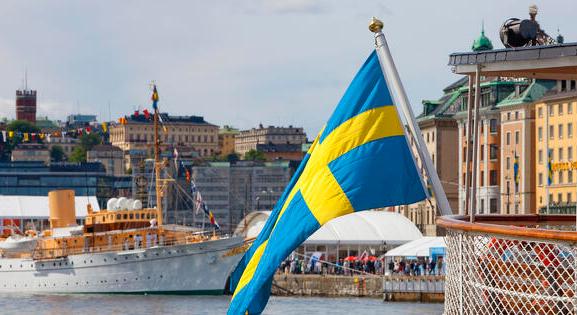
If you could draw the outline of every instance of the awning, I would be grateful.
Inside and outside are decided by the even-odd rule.
[[[446,248],[444,237],[424,237],[412,241],[388,251],[385,255],[387,257],[426,257],[430,256],[431,252],[438,255],[444,253],[444,248]]]

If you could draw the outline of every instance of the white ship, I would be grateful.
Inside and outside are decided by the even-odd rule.
[[[159,141],[158,132],[159,122],[158,109],[154,110],[155,141],[156,208],[142,209],[140,201],[128,201],[124,198],[109,201],[106,210],[95,211],[88,205],[88,213],[82,226],[77,226],[74,201],[74,190],[53,191],[49,193],[50,229],[40,232],[28,231],[22,235],[14,235],[0,242],[0,292],[69,293],[156,293],[187,294],[220,294],[224,291],[227,279],[248,247],[243,238],[218,234],[216,229],[205,231],[189,227],[162,224],[162,196],[169,180],[160,179],[161,169],[167,162],[159,160]]]

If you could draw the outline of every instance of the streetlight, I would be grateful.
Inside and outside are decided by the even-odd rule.
[[[260,209],[259,202],[260,198],[258,195],[255,199],[257,204],[257,211],[261,210]]]

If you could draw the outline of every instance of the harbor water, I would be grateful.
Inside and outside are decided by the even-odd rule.
[[[4,315],[31,314],[65,315],[80,314],[140,314],[225,314],[228,306],[230,296],[180,296],[158,295],[44,295],[22,294],[1,294],[0,299],[0,313]],[[333,315],[348,314],[442,314],[443,304],[384,302],[382,300],[365,298],[326,298],[294,297],[271,297],[264,314],[329,314]]]

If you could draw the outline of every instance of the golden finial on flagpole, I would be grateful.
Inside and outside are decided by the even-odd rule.
[[[376,18],[377,17],[372,17],[371,21],[369,25],[369,30],[374,33],[376,33],[381,31],[383,27],[383,22]]]

